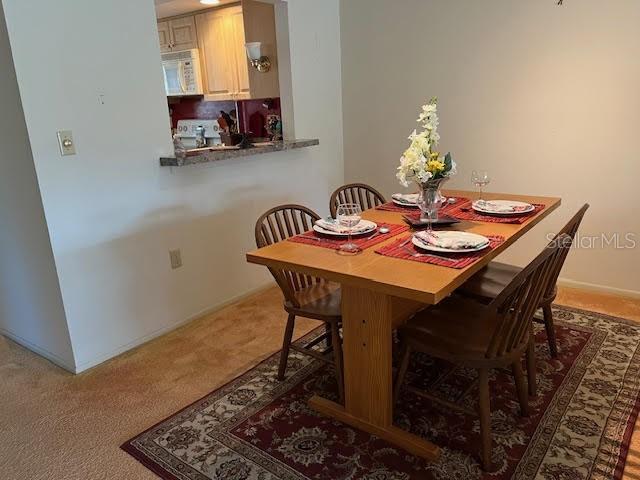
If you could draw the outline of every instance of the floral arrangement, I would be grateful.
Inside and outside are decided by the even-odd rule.
[[[422,111],[417,121],[423,127],[423,131],[419,133],[415,129],[410,136],[411,145],[404,153],[400,160],[400,165],[396,176],[403,186],[408,187],[410,181],[414,181],[421,185],[432,180],[448,178],[456,173],[456,164],[448,152],[443,158],[437,148],[440,138],[437,130],[439,123],[437,111],[437,98],[433,97],[430,102],[422,107]]]

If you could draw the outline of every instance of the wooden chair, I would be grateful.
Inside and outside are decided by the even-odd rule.
[[[288,314],[279,366],[278,379],[284,379],[290,348],[297,351],[335,365],[340,401],[344,400],[342,356],[342,344],[340,336],[341,318],[341,291],[339,286],[319,278],[308,276],[285,270],[277,270],[269,268],[284,296],[284,309]],[[258,219],[255,229],[256,245],[260,248],[273,244],[311,229],[314,222],[320,218],[318,214],[304,206],[290,204],[276,207],[266,212]],[[296,316],[317,320],[325,323],[326,332],[304,347],[299,347],[292,343]],[[312,349],[326,339],[328,344],[330,339],[330,348],[318,353]]]
[[[479,393],[478,411],[480,418],[482,445],[481,461],[485,470],[491,471],[491,442],[489,369],[511,366],[515,379],[522,416],[528,416],[528,395],[522,367],[522,358],[531,343],[532,319],[544,291],[544,287],[552,273],[555,259],[567,249],[564,241],[569,237],[562,235],[557,242],[552,242],[544,251],[516,276],[502,292],[488,305],[460,296],[452,296],[438,305],[419,312],[405,325],[398,329],[402,350],[401,359],[394,389],[394,401],[397,401],[408,368],[411,352],[418,351],[450,362],[454,365],[478,369]],[[424,391],[412,388],[415,393],[451,408],[473,413],[454,403],[439,399]]]
[[[518,267],[498,262],[491,262],[488,266],[472,277],[459,288],[458,292],[485,302],[490,301],[498,295],[522,269]],[[539,306],[543,311],[543,322],[545,326],[551,356],[555,358],[558,352],[552,311],[551,306],[557,295],[557,280],[570,249],[565,249],[562,255],[558,256],[554,265]],[[565,234],[569,236],[572,243],[589,205],[585,204],[555,237],[556,239]]]
[[[360,205],[363,211],[386,203],[384,196],[374,188],[365,184],[359,183],[351,183],[343,186],[337,189],[330,197],[330,212],[332,217],[335,218],[338,205],[342,203],[354,203]]]

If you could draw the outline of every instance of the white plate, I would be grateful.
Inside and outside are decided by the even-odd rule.
[[[359,225],[364,224],[366,225],[366,230],[355,233],[354,232],[353,236],[367,235],[365,234],[371,233],[377,229],[378,227],[376,223],[366,220],[361,220]],[[316,232],[327,235],[334,236],[346,237],[349,233],[343,233],[327,230],[319,226],[314,224],[313,228]]]
[[[392,198],[392,202],[397,205],[402,207],[409,208],[418,208],[419,206],[418,204],[408,203],[400,201],[396,201],[398,200]]]
[[[464,253],[480,251],[486,249],[490,244],[489,239],[481,235],[468,232],[454,231],[438,231],[437,234],[440,237],[445,237],[449,236],[458,238],[461,237],[466,237],[472,240],[480,241],[483,240],[487,243],[475,248],[465,249],[450,249],[438,247],[422,241],[422,240],[414,235],[412,241],[415,246],[421,249],[435,252],[448,253]]]
[[[392,202],[397,205],[408,208],[418,208],[419,206],[417,202],[418,197],[419,198],[418,194],[414,194],[416,195],[416,203],[407,202],[406,200],[403,200],[395,198],[395,196],[400,194],[396,194],[392,195]]]
[[[506,216],[519,215],[529,213],[536,209],[533,205],[523,202],[508,200],[489,200],[488,202],[498,205],[500,205],[517,208],[522,208],[518,211],[503,212],[497,211],[485,208],[478,204],[478,201],[474,201],[472,205],[473,210],[481,213],[495,215]]]

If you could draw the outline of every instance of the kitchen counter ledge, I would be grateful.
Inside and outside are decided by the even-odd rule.
[[[228,159],[268,153],[309,147],[319,145],[319,139],[306,139],[302,140],[292,140],[277,142],[267,145],[260,145],[243,149],[223,149],[204,152],[197,155],[189,156],[182,159],[175,157],[164,157],[160,158],[160,165],[164,167],[180,167],[190,165],[203,164]]]

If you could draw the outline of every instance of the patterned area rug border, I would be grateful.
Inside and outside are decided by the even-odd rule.
[[[629,421],[626,425],[621,436],[622,440],[617,442],[613,442],[612,448],[618,448],[617,454],[618,460],[612,471],[613,475],[612,480],[620,480],[623,478],[626,461],[631,447],[630,442],[633,435],[638,418],[640,414],[640,390],[633,403],[629,413]],[[596,315],[605,319],[625,325],[637,327],[640,325],[638,321],[622,317],[619,317],[600,312],[587,310],[560,304],[555,304],[554,310],[558,309],[581,315]],[[633,354],[629,369],[625,373],[624,387],[629,391],[629,384],[626,380],[631,376],[629,370],[633,369],[636,385],[640,382],[640,347]],[[600,460],[606,450],[600,447],[598,457],[594,463],[594,468],[589,478],[602,480],[608,474],[597,468]],[[609,451],[609,457],[613,456],[616,452]],[[608,420],[608,424],[611,424],[611,416]],[[620,435],[614,435],[614,437],[620,438]],[[609,430],[609,425],[604,429]],[[625,396],[631,396],[627,392]]]
[[[628,413],[629,417],[634,422],[629,422],[623,430],[621,442],[612,442],[612,448],[617,448],[618,452],[609,452],[610,459],[617,454],[618,460],[614,468],[614,479],[618,480],[622,479],[627,457],[630,450],[630,443],[640,411],[640,394],[636,396],[635,402]],[[633,369],[633,371],[636,381],[636,387],[640,376],[640,349],[637,349],[633,356],[633,360],[629,368],[625,374],[624,389],[619,395],[631,396],[629,392],[629,384],[626,380],[630,375],[629,370]],[[595,463],[596,468],[599,464],[598,460],[603,456],[605,449],[601,446],[598,458]],[[604,430],[612,430],[610,417],[607,426]],[[600,471],[594,471],[592,477],[598,478],[596,474],[604,473]],[[614,438],[620,434],[613,434]]]
[[[598,444],[597,456],[591,467],[590,473],[586,478],[613,478],[617,480],[622,478],[626,459],[630,448],[630,441],[640,409],[640,348],[636,348],[633,352],[629,366],[623,376],[622,389],[616,396],[613,406],[617,408],[608,415],[605,429]],[[170,425],[175,425],[186,419],[187,413],[209,405],[233,391],[233,387],[247,375],[264,367],[278,355],[279,351],[273,353],[251,367],[175,413],[168,416],[124,443],[121,448],[148,469],[164,479],[179,480],[190,477],[187,472],[160,461],[153,451],[145,451],[139,443],[134,445],[135,441],[151,433],[159,435],[172,428],[165,428],[170,420]],[[292,384],[296,384],[320,369],[323,365],[316,362],[311,362],[298,369],[293,376],[272,391],[276,397],[287,392]],[[596,317],[619,324],[640,327],[639,323],[632,320],[592,311],[559,305],[556,310],[589,317]],[[531,478],[530,474],[540,468],[542,456],[526,454],[519,464],[512,478]],[[270,397],[265,396],[253,404],[253,408],[231,419],[233,424],[239,424],[243,415],[249,417],[270,403]],[[590,339],[585,348],[592,348],[595,354],[601,346],[607,335],[603,333]],[[567,374],[566,380],[574,377],[579,381],[586,373],[573,371],[579,367],[586,371],[586,366],[576,361]],[[279,464],[283,478],[298,478],[299,472]],[[301,337],[297,342],[307,342],[319,335],[322,327],[315,330]],[[221,434],[227,442],[244,444],[245,440],[238,438],[231,438],[226,431]],[[263,462],[268,462],[268,453],[256,452]],[[570,399],[565,399],[564,412],[570,407]],[[531,438],[529,447],[540,443]],[[538,461],[527,466],[525,459]],[[548,405],[545,415],[555,409]],[[623,425],[620,420],[624,418],[630,419]],[[545,432],[536,431],[534,436],[539,436]],[[552,439],[554,431],[546,434]],[[621,440],[609,441],[607,437]],[[579,355],[585,355],[589,352],[582,351]],[[561,401],[554,397],[553,403]],[[582,328],[572,324],[572,328]],[[186,465],[185,470],[191,469]]]
[[[182,414],[196,407],[200,406],[214,395],[218,396],[222,396],[224,392],[241,379],[248,373],[265,365],[281,353],[279,349],[278,351],[266,355],[266,357],[211,391],[174,413],[167,416],[152,426],[123,443],[120,448],[134,458],[152,472],[166,480],[183,480],[169,472],[171,471],[171,465],[160,466],[132,444],[134,440],[156,429],[171,419],[177,418]],[[324,327],[320,326],[310,332],[299,337],[295,342],[309,342],[324,332]],[[313,367],[306,375],[321,367],[321,365],[313,363],[309,365]],[[283,389],[286,390],[286,384],[283,382]],[[295,375],[301,375],[300,371]]]
[[[621,436],[622,440],[617,442],[613,442],[612,448],[618,448],[617,455],[618,460],[615,466],[611,470],[613,474],[612,480],[620,480],[623,478],[626,460],[630,450],[630,444],[640,412],[640,390],[633,403],[629,413],[629,421],[626,425]],[[622,317],[619,317],[600,312],[587,310],[560,304],[555,304],[554,310],[558,309],[581,315],[596,315],[605,319],[611,321],[626,325],[637,327],[640,325],[638,321]],[[630,366],[625,375],[625,380],[623,384],[628,392],[629,384],[626,380],[631,376],[629,370],[633,369],[634,374],[636,381],[636,386],[640,381],[640,348],[635,350]],[[607,473],[598,468],[599,461],[606,450],[600,447],[598,457],[594,463],[594,468],[589,478],[602,480],[606,478]],[[617,452],[609,451],[609,456],[611,457]],[[609,425],[611,422],[611,416],[608,420]],[[614,436],[620,439],[620,434]],[[605,430],[611,429],[606,426]],[[629,397],[629,392],[625,394]]]
[[[640,326],[640,322],[638,321],[621,317],[617,317],[609,314],[568,306],[558,304],[553,305],[554,310],[562,310],[567,311],[573,313],[584,315],[596,315],[605,319],[619,323],[627,325],[636,326]],[[536,318],[542,318],[539,312],[536,314]]]

